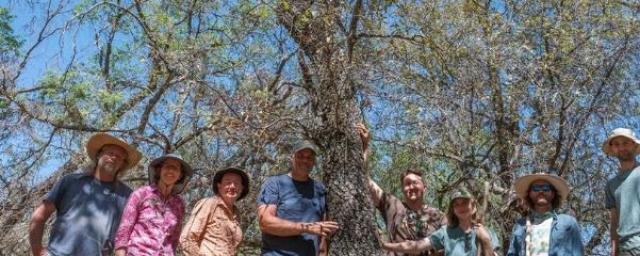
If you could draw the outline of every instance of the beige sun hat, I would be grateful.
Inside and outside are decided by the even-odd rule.
[[[637,146],[635,152],[636,155],[640,153],[640,140],[637,139],[634,132],[631,130],[627,128],[617,128],[612,131],[612,132],[608,137],[606,141],[604,142],[602,147],[604,152],[608,155],[610,156],[612,155],[610,147],[610,144],[611,140],[617,137],[625,137],[630,139],[635,142]]]
[[[96,133],[89,139],[86,145],[86,150],[88,155],[93,161],[97,163],[97,155],[104,145],[115,145],[120,147],[124,149],[127,153],[126,165],[123,171],[125,171],[131,168],[136,165],[140,160],[142,156],[140,152],[136,148],[121,140],[106,133]]]
[[[560,196],[563,201],[567,199],[569,192],[569,186],[567,182],[559,176],[543,173],[535,173],[537,174],[532,174],[521,177],[516,180],[514,186],[518,197],[524,200],[527,198],[530,185],[535,181],[539,180],[543,180],[548,182],[555,188],[556,192]]]

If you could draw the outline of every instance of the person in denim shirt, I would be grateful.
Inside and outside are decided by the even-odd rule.
[[[516,192],[519,198],[526,202],[530,209],[528,215],[518,220],[514,225],[507,255],[512,256],[535,256],[539,255],[560,256],[583,255],[584,251],[580,228],[575,218],[569,215],[556,213],[560,203],[568,197],[569,187],[566,181],[558,176],[546,174],[533,174],[519,178],[515,183]]]

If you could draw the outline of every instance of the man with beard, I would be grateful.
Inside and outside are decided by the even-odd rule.
[[[308,142],[302,142],[294,151],[291,158],[292,162],[291,170],[287,173],[270,177],[265,181],[258,196],[258,205],[257,209],[260,228],[262,232],[262,255],[297,255],[306,256],[327,254],[327,238],[338,229],[338,223],[326,220],[325,188],[323,184],[310,178],[310,174],[315,163],[315,157],[318,151],[315,145]]]
[[[57,182],[36,208],[32,215],[29,230],[29,240],[33,255],[111,255],[113,251],[113,243],[115,235],[125,203],[132,191],[128,186],[118,180],[118,177],[137,164],[141,157],[140,152],[123,141],[104,133],[97,133],[90,138],[86,145],[86,150],[93,163],[90,167],[76,173],[67,175]],[[44,225],[55,211],[56,216],[50,232],[48,245],[46,249],[42,246],[42,240]]]
[[[545,255],[582,256],[584,250],[581,237],[580,227],[573,216],[558,213],[557,211],[562,201],[566,200],[569,192],[569,187],[565,180],[555,175],[543,174],[533,174],[521,177],[515,183],[515,189],[519,198],[526,202],[529,209],[528,215],[520,219],[514,225],[509,245],[508,256],[541,256]]]
[[[390,242],[396,243],[411,240],[421,240],[426,237],[428,237],[442,226],[447,224],[445,216],[441,211],[428,205],[424,201],[424,194],[427,188],[420,171],[409,169],[401,174],[400,178],[404,200],[402,201],[392,194],[385,192],[370,178],[368,185],[374,205],[382,214],[385,221]],[[362,124],[358,124],[354,126],[357,129],[362,140],[363,156],[366,165],[369,137],[369,130]],[[433,255],[436,253],[432,250],[428,250],[418,255]],[[405,255],[398,252],[389,252],[389,255]]]
[[[616,176],[607,182],[606,189],[605,207],[610,210],[610,217],[611,251],[612,255],[640,255],[640,196],[638,188],[640,187],[640,171],[638,171],[638,163],[635,158],[640,150],[640,143],[632,130],[624,128],[617,128],[611,133],[603,144],[603,150],[607,155],[615,157],[619,160],[619,170]]]

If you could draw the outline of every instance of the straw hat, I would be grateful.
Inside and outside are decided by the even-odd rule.
[[[193,170],[191,166],[187,162],[183,160],[181,156],[176,154],[168,154],[161,157],[155,159],[149,164],[148,169],[148,174],[149,184],[158,184],[159,176],[155,174],[160,171],[160,166],[168,159],[172,159],[176,160],[181,163],[181,170],[182,176],[180,180],[175,184],[172,190],[172,194],[178,194],[182,192],[186,186],[188,182],[193,175]]]
[[[526,201],[530,185],[535,181],[539,180],[543,180],[548,182],[555,188],[556,192],[561,198],[561,200],[566,200],[568,196],[569,190],[569,186],[565,180],[557,176],[544,173],[537,173],[524,176],[517,179],[514,186],[518,197]]]
[[[640,153],[640,140],[637,139],[634,132],[632,130],[625,128],[616,128],[618,129],[614,129],[605,142],[604,142],[602,147],[604,152],[611,157],[612,153],[610,148],[610,144],[611,140],[617,137],[625,137],[631,139],[637,146],[635,152],[636,155]]]
[[[105,133],[96,133],[89,139],[86,145],[86,151],[89,157],[97,164],[97,155],[100,150],[106,145],[114,145],[118,146],[122,148],[126,151],[127,155],[126,164],[122,171],[128,170],[134,166],[139,162],[142,157],[141,153],[134,147],[123,141],[117,138]]]
[[[241,177],[242,181],[243,189],[240,195],[237,200],[238,201],[245,197],[249,192],[249,177],[246,172],[240,169],[236,168],[227,168],[216,172],[213,178],[212,187],[214,194],[218,195],[218,190],[217,185],[222,179],[225,174],[229,173],[233,173],[237,174]]]

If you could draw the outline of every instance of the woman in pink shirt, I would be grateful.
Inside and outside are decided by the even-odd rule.
[[[240,226],[240,214],[234,203],[245,197],[249,191],[249,176],[242,170],[234,168],[228,168],[215,173],[213,180],[213,191],[215,196],[202,199],[194,206],[190,219],[186,223],[180,238],[180,244],[183,254],[189,256],[198,256],[202,255],[213,256],[225,256],[236,255],[238,247],[243,237],[242,230]]]
[[[185,210],[184,201],[180,195],[193,173],[192,169],[179,155],[169,154],[151,161],[148,168],[149,185],[141,187],[133,192],[127,201],[115,239],[115,256],[134,255],[174,255],[179,237]]]

